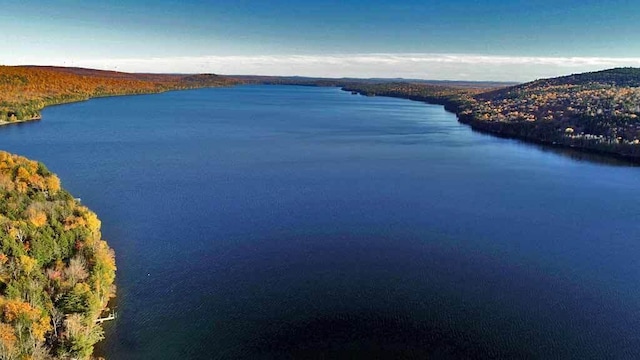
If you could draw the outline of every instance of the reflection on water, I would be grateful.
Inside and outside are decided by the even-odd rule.
[[[575,161],[590,162],[612,166],[625,166],[638,167],[640,164],[638,163],[602,154],[582,151],[575,149],[563,147],[548,146],[542,145],[535,145],[543,151],[552,153],[567,157]]]
[[[636,167],[640,166],[640,163],[631,160],[618,157],[614,155],[610,155],[593,151],[585,151],[574,148],[562,146],[542,144],[515,139],[512,141],[516,141],[526,146],[534,147],[542,151],[551,153],[568,158],[575,161],[588,162],[612,166],[623,166]],[[475,133],[487,136],[496,136],[477,130],[471,130]]]

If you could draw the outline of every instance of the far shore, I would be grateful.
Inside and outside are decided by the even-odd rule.
[[[462,115],[459,110],[458,105],[451,101],[441,99],[418,97],[407,95],[377,94],[370,94],[364,91],[347,87],[341,87],[342,91],[354,93],[364,96],[377,96],[405,99],[408,100],[421,102],[434,105],[439,105],[443,106],[445,110],[455,115],[459,123],[469,126],[473,131],[501,138],[518,140],[522,142],[550,148],[573,150],[587,154],[592,154],[601,156],[607,158],[624,162],[631,166],[640,166],[640,158],[620,153],[569,144],[542,140],[499,131],[482,126],[482,122],[473,119]]]
[[[462,115],[454,102],[443,99],[427,98],[418,96],[390,94],[378,94],[378,96],[399,98],[439,105],[443,105],[446,110],[456,115],[460,123],[470,126],[474,131],[499,137],[504,138],[516,139],[528,143],[557,148],[569,149],[586,153],[594,154],[626,162],[630,165],[640,165],[640,159],[635,156],[631,156],[615,152],[601,150],[592,148],[546,141],[530,137],[516,135],[487,128],[480,122]],[[136,93],[129,93],[102,95],[51,104],[44,107],[64,105],[70,103],[81,102],[96,98],[128,96],[157,94],[167,92],[200,89],[196,88],[173,89],[164,89],[159,91]],[[40,114],[31,118],[12,121],[0,121],[0,126],[10,125],[42,120],[42,115]],[[370,96],[374,95],[360,89],[337,85],[336,87],[344,91],[366,96]],[[236,86],[239,84],[233,84],[229,86]],[[290,85],[285,83],[280,85]],[[315,84],[313,86],[319,86]]]

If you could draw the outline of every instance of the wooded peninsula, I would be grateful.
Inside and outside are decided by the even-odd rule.
[[[8,360],[15,359],[84,359],[90,357],[95,343],[102,339],[102,330],[96,320],[114,294],[115,261],[113,252],[101,238],[100,222],[95,214],[82,205],[61,187],[60,180],[41,163],[0,151],[0,358]]]

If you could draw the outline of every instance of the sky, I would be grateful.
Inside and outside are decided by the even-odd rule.
[[[451,0],[447,1],[407,0],[332,0],[316,1],[292,0],[180,1],[162,0],[141,2],[126,0],[100,1],[60,0],[38,1],[25,0],[15,1],[0,0],[0,65],[28,64],[74,66],[134,72],[198,73],[320,76],[325,77],[394,77],[445,80],[527,81],[545,77],[624,66],[640,67],[640,46],[638,24],[640,0],[577,1],[557,0]]]

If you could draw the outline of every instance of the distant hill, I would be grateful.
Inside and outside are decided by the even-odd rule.
[[[367,84],[373,85],[382,84],[420,84],[441,86],[445,87],[490,88],[504,87],[519,84],[514,82],[471,81],[435,80],[415,79],[393,78],[352,78],[348,77],[336,78],[327,78],[294,76],[270,76],[248,75],[229,75],[245,83],[278,85],[292,85],[315,86],[339,86],[341,87],[356,84],[360,85]]]
[[[136,80],[158,82],[174,81],[184,76],[179,74],[163,74],[141,73],[131,73],[106,70],[100,70],[84,68],[74,67],[44,66],[40,66],[27,65],[19,67],[21,68],[40,70],[44,70],[81,76],[90,77],[109,79],[117,79]]]
[[[556,88],[565,86],[576,87],[597,89],[615,87],[640,87],[640,68],[614,68],[614,69],[576,74],[553,78],[546,79],[542,79],[497,90],[485,93],[477,98],[484,100],[497,100],[503,98],[510,98],[522,96],[522,94],[534,91],[545,91],[552,87]]]
[[[190,75],[182,76],[178,79],[181,83],[188,84],[194,84],[198,85],[205,84],[216,84],[223,83],[230,80],[222,76],[214,74],[197,74],[195,75]]]
[[[154,93],[172,90],[231,85],[238,82],[233,79],[213,74],[186,75],[176,74],[139,74],[89,69],[46,66],[0,66],[0,124],[36,119],[40,117],[40,111],[46,106],[50,105],[84,100],[95,97],[134,94]]]
[[[550,86],[565,85],[578,85],[599,84],[623,87],[640,87],[640,68],[635,68],[628,67],[624,68],[617,68],[599,71],[576,74],[549,79],[545,79],[532,82],[534,84]]]

